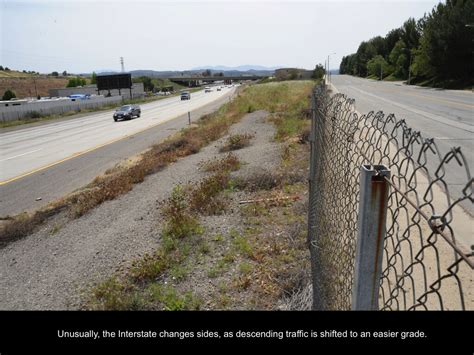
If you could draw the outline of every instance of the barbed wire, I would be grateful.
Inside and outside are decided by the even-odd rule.
[[[312,260],[313,286],[313,309],[351,309],[359,194],[359,169],[363,164],[388,166],[392,176],[387,180],[391,188],[389,193],[383,265],[379,294],[380,309],[474,309],[474,244],[472,232],[472,218],[464,207],[474,202],[473,183],[466,157],[458,146],[443,155],[433,138],[424,138],[421,133],[410,128],[404,120],[397,119],[394,114],[386,115],[381,111],[361,115],[355,111],[355,101],[342,94],[330,95],[323,84],[314,88],[312,99],[313,107],[311,142],[310,183],[310,198],[308,228],[308,238]],[[465,176],[462,191],[455,196],[450,191],[455,176],[458,181],[460,176]]]

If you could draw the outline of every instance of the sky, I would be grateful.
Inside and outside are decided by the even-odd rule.
[[[296,67],[310,69],[329,58],[331,68],[338,68],[343,56],[355,52],[360,42],[378,35],[384,35],[392,29],[399,27],[410,17],[420,18],[437,4],[440,0],[383,0],[361,1],[356,0],[296,1],[212,1],[150,0],[146,1],[38,0],[0,0],[0,64],[13,69],[38,71],[44,73],[66,70],[71,73],[86,73],[103,70],[120,70],[120,57],[124,57],[125,70],[149,69],[156,70],[184,70],[197,67],[218,65],[235,66],[248,64],[272,67]]]

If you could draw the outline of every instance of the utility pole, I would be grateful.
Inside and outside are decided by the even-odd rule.
[[[120,57],[121,69],[122,72],[125,72],[124,67],[124,61],[123,57]]]
[[[36,82],[36,78],[32,79],[34,80],[34,84],[35,88],[36,97],[38,100],[38,94]]]

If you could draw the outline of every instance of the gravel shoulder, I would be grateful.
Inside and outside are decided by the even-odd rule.
[[[0,310],[60,310],[81,308],[81,293],[91,285],[108,277],[115,271],[126,267],[130,261],[154,250],[158,245],[161,228],[160,203],[167,198],[175,185],[196,182],[206,175],[198,169],[199,163],[215,157],[225,137],[213,144],[203,149],[198,153],[182,159],[172,164],[162,171],[147,177],[143,183],[136,185],[132,191],[115,200],[106,202],[79,219],[70,221],[64,216],[59,215],[43,226],[39,231],[0,250]],[[265,122],[266,112],[258,111],[245,116],[240,123],[232,126],[230,133],[251,133],[255,135],[251,146],[235,152],[244,163],[238,174],[250,174],[263,168],[270,169],[280,162],[280,150],[277,143],[273,142],[274,130],[272,124]],[[227,228],[221,219],[215,219],[221,228]],[[210,219],[205,224],[213,223]]]

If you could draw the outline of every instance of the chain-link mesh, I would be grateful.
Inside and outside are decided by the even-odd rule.
[[[474,309],[474,252],[473,219],[465,209],[466,205],[472,206],[474,200],[472,192],[473,182],[465,157],[459,148],[454,148],[445,154],[440,152],[434,139],[426,139],[420,133],[408,127],[404,120],[380,112],[361,115],[355,111],[355,101],[342,94],[330,95],[323,84],[315,88],[312,96],[313,114],[312,118],[310,176],[309,182],[310,198],[308,225],[308,240],[311,250],[313,282],[313,308],[323,310],[350,310],[351,305],[357,232],[360,166],[364,164],[387,166],[390,170],[387,222],[379,297],[379,309],[401,310],[420,309]],[[459,184],[460,170],[462,174],[462,191],[457,198],[453,198],[450,189],[454,180]]]

